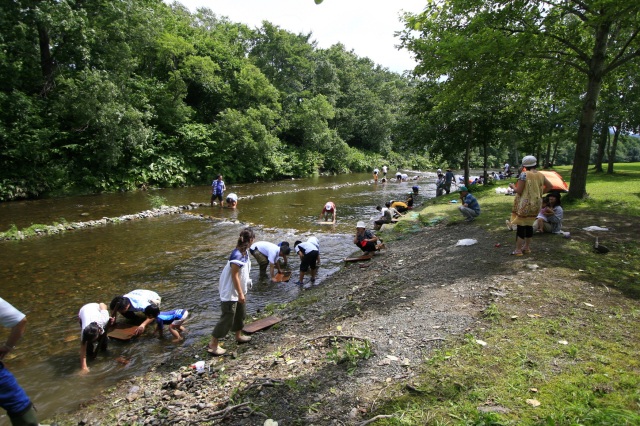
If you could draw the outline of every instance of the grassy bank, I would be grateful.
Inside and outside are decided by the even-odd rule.
[[[640,315],[640,273],[637,260],[640,249],[636,236],[640,230],[640,164],[617,164],[615,175],[589,174],[587,189],[590,198],[575,202],[563,202],[566,230],[572,232],[570,241],[554,235],[535,236],[533,244],[534,255],[519,260],[530,274],[514,275],[511,283],[498,291],[501,295],[485,312],[478,326],[463,339],[449,342],[426,361],[420,374],[408,388],[398,389],[402,396],[387,402],[376,414],[394,416],[380,420],[378,424],[564,425],[609,425],[640,424],[640,332],[637,326]],[[509,217],[513,198],[494,192],[497,187],[506,186],[506,181],[472,189],[482,206],[482,215],[472,224],[490,232],[499,244],[512,246],[515,236],[505,229],[505,219]],[[456,193],[430,201],[419,214],[413,213],[414,222],[401,223],[397,230],[410,232],[416,228],[416,220],[427,226],[445,220],[452,226],[466,226],[452,201],[460,196]],[[592,248],[594,234],[581,229],[591,225],[609,227],[609,231],[598,234],[611,250],[607,255],[594,254]],[[558,168],[567,182],[570,168]],[[505,262],[515,262],[514,258],[505,255]]]

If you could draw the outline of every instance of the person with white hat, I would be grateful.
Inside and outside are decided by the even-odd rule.
[[[320,216],[319,219],[320,220],[324,219],[325,222],[328,222],[328,218],[331,214],[332,216],[332,223],[336,223],[336,214],[337,216],[336,208],[335,204],[332,201],[328,201],[324,206]]]
[[[509,187],[513,189],[516,194],[512,209],[511,224],[517,225],[517,230],[516,249],[510,254],[516,256],[521,256],[531,252],[530,243],[533,236],[533,225],[541,208],[542,200],[542,196],[545,192],[545,188],[551,188],[551,184],[542,173],[537,171],[537,158],[531,155],[526,155],[522,161],[522,171],[519,176],[516,184],[510,183]]]
[[[381,249],[385,248],[383,242],[376,236],[375,236],[371,230],[367,230],[364,221],[358,221],[356,227],[356,234],[353,241],[365,254],[370,254]]]

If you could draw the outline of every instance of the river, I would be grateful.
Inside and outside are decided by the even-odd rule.
[[[192,214],[171,215],[132,221],[18,241],[0,241],[0,295],[28,316],[27,332],[14,352],[4,360],[36,405],[41,421],[60,412],[72,410],[128,376],[143,374],[152,365],[169,356],[176,347],[169,338],[161,341],[148,334],[128,343],[110,341],[108,355],[101,354],[89,364],[91,371],[87,376],[79,376],[79,328],[76,315],[81,306],[90,302],[109,302],[113,297],[137,288],[151,289],[162,295],[162,309],[184,308],[190,311],[185,342],[178,345],[190,345],[209,335],[219,315],[218,277],[244,223],[253,225],[258,239],[274,242],[304,240],[315,234],[320,242],[322,263],[315,285],[319,285],[341,267],[343,258],[357,252],[352,240],[356,221],[378,218],[375,206],[389,199],[404,199],[416,181],[372,184],[370,174],[351,174],[265,183],[227,184],[227,193],[236,192],[240,198],[237,210],[214,207],[201,207],[191,212],[224,219],[236,219],[241,222],[207,220]],[[205,186],[4,203],[0,203],[0,230],[5,231],[13,224],[21,228],[37,223],[74,222],[130,214],[150,209],[149,195],[164,197],[170,206],[209,201],[210,188]],[[291,301],[304,289],[291,283],[277,284],[259,280],[256,263],[251,273],[255,284],[247,299],[249,316],[269,304]],[[434,173],[406,172],[411,176],[419,176],[420,194],[418,200],[434,196]],[[327,199],[337,204],[337,225],[317,225],[318,216]],[[291,256],[290,266],[296,278],[299,261]],[[0,412],[0,425],[10,424],[5,414]],[[0,342],[4,342],[9,330],[0,329]],[[115,361],[118,356],[130,360],[126,366]]]

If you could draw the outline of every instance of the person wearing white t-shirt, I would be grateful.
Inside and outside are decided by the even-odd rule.
[[[221,305],[221,315],[212,332],[212,336],[207,348],[208,353],[215,356],[223,355],[227,350],[219,346],[219,340],[225,337],[230,331],[235,333],[235,338],[238,343],[245,343],[250,341],[251,337],[242,334],[246,312],[246,294],[253,284],[250,276],[251,262],[249,258],[249,247],[253,244],[255,237],[252,228],[245,228],[240,234],[236,247],[231,253],[219,279],[219,293]]]
[[[260,276],[266,276],[266,270],[268,265],[270,268],[270,279],[275,282],[275,269],[277,269],[278,273],[282,273],[278,260],[282,256],[286,264],[287,258],[291,250],[288,242],[284,241],[278,245],[265,241],[259,241],[252,244],[250,248],[250,252],[257,261],[260,267]]]
[[[80,353],[81,373],[86,373],[90,371],[87,365],[87,356],[91,359],[95,358],[98,350],[106,351],[108,339],[105,331],[110,319],[106,303],[90,303],[84,305],[80,310],[78,314],[78,318],[81,328],[81,344]],[[97,341],[97,347],[93,347]]]
[[[237,194],[233,193],[229,193],[227,197],[226,198],[226,207],[233,209],[237,208],[238,198]]]
[[[149,323],[153,322],[153,318],[148,318],[143,314],[146,307],[153,304],[160,308],[161,298],[156,292],[142,289],[138,289],[121,296],[116,296],[110,303],[111,316],[110,323],[115,324],[117,313],[119,313],[126,318],[130,320],[144,319],[136,331],[136,335],[142,334]]]

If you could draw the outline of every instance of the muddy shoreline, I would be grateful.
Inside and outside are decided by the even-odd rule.
[[[254,334],[250,344],[237,345],[231,337],[222,342],[229,355],[217,358],[207,355],[204,343],[177,349],[144,376],[132,378],[105,392],[98,400],[86,402],[77,411],[42,422],[60,425],[127,425],[209,424],[262,425],[269,418],[281,424],[359,424],[367,421],[383,401],[410,385],[432,352],[443,344],[462,339],[481,323],[482,310],[498,297],[515,272],[514,265],[486,252],[486,247],[495,247],[494,236],[470,224],[441,225],[416,229],[408,234],[390,233],[386,249],[369,262],[348,264],[320,285],[306,290],[301,298],[272,313],[284,319],[277,326]],[[206,360],[206,370],[199,374],[187,366],[198,360]],[[478,245],[466,247],[455,246],[457,241],[465,238],[477,239]]]

